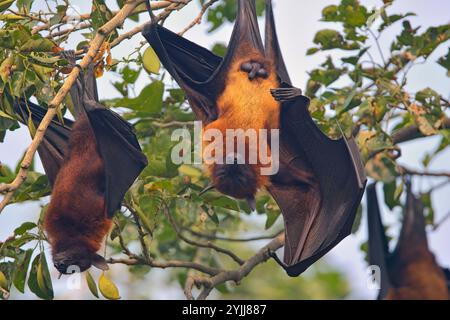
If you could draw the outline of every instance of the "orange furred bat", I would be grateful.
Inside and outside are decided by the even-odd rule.
[[[166,69],[184,91],[191,107],[198,119],[203,122],[203,158],[214,187],[223,193],[239,199],[247,199],[254,209],[256,191],[266,189],[272,196],[279,206],[285,222],[286,237],[283,263],[273,252],[273,256],[290,276],[298,276],[349,234],[365,185],[365,175],[356,144],[352,138],[330,139],[317,127],[308,111],[309,99],[301,94],[301,90],[292,86],[278,43],[271,0],[266,0],[266,23],[264,44],[260,33],[254,0],[238,0],[237,5],[237,16],[226,54],[221,57],[159,25],[147,0],[147,5],[152,21],[143,29],[143,34],[158,56]],[[244,136],[244,140],[229,135],[228,131],[240,131]],[[221,133],[210,140],[211,132]],[[211,144],[218,147],[209,152]],[[256,135],[256,139],[250,139],[252,133]],[[215,162],[208,162],[211,157]]]
[[[67,156],[55,180],[49,206],[45,216],[44,227],[48,235],[52,250],[54,265],[61,273],[65,273],[70,266],[78,266],[81,272],[87,269],[93,264],[101,268],[105,268],[105,264],[100,262],[104,259],[95,253],[101,248],[101,243],[111,226],[111,220],[107,215],[105,197],[105,181],[104,164],[97,147],[94,133],[90,125],[87,115],[83,114],[73,125],[68,144]]]

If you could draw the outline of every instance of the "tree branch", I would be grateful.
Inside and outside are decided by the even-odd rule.
[[[133,258],[117,259],[111,258],[106,261],[110,264],[124,264],[129,266],[140,265],[147,265],[154,268],[159,268],[163,269],[170,268],[187,268],[194,269],[203,273],[213,276],[223,271],[223,270],[216,268],[209,267],[204,265],[193,262],[187,261],[176,260],[160,261],[150,260],[152,261],[146,261],[137,257],[131,257]]]
[[[216,275],[208,279],[207,278],[203,278],[196,284],[203,285],[204,288],[197,298],[197,300],[202,300],[206,299],[215,286],[224,283],[228,281],[233,281],[236,283],[238,283],[250,273],[255,267],[264,262],[270,259],[270,252],[275,251],[284,245],[285,238],[284,233],[278,236],[261,249],[253,256],[244,263],[239,269],[227,271],[223,271]]]
[[[399,166],[403,173],[411,175],[423,176],[436,177],[446,177],[450,178],[450,172],[434,172],[422,171],[418,171],[413,169],[407,168],[403,166]]]
[[[404,128],[403,128],[397,131],[392,134],[392,139],[394,144],[398,144],[404,142],[405,142],[419,138],[426,137],[426,136],[422,134],[416,125],[415,125]],[[442,123],[441,128],[442,129],[450,128],[450,118],[445,118]]]
[[[249,242],[263,240],[270,240],[276,237],[283,232],[285,230],[281,230],[277,232],[272,235],[265,235],[246,238],[232,238],[215,235],[198,232],[188,228],[183,229],[196,236],[204,238],[211,240],[219,240],[231,242]]]
[[[194,20],[187,26],[181,31],[178,34],[178,35],[183,36],[185,33],[196,25],[200,24],[203,16],[208,9],[210,7],[219,0],[209,0],[203,4],[200,12]]]

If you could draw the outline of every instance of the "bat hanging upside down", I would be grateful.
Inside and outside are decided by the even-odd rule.
[[[205,136],[212,131],[220,131],[222,138],[222,154],[208,153],[204,159],[214,158],[221,160],[214,163],[205,163],[214,187],[223,193],[241,199],[247,199],[254,208],[254,196],[260,188],[267,189],[279,206],[283,215],[286,233],[283,262],[273,255],[291,277],[299,275],[349,234],[364,190],[366,180],[358,149],[352,137],[333,140],[324,135],[311,118],[308,109],[309,99],[301,94],[301,90],[292,86],[278,43],[271,0],[266,0],[266,24],[264,45],[259,31],[255,0],[239,0],[236,21],[225,57],[220,57],[208,50],[178,35],[158,24],[147,0],[147,5],[152,21],[143,29],[143,35],[155,51],[166,69],[184,91],[196,117],[204,123],[203,141],[205,150],[217,142]],[[258,143],[250,143],[245,136],[244,154],[223,149],[227,144],[227,130],[240,130],[245,132],[250,129],[254,131],[279,129],[279,148],[275,148],[275,140],[258,136]],[[260,140],[267,146],[267,154],[279,169],[271,175],[261,175],[262,169],[273,164],[261,160]],[[259,157],[252,163],[248,158],[254,148]]]
[[[120,208],[124,195],[147,164],[147,160],[140,147],[131,125],[117,114],[101,105],[98,101],[97,89],[92,65],[88,70],[83,70],[70,91],[70,96],[73,103],[76,121],[53,119],[49,126],[39,147],[38,152],[52,188],[51,198],[44,220],[44,228],[47,233],[52,250],[54,266],[63,274],[86,270],[92,265],[104,270],[108,267],[104,258],[97,254],[103,240],[110,229],[113,215]],[[23,99],[19,99],[13,104],[20,121],[26,125],[31,118],[36,127],[46,114],[46,109]],[[64,52],[71,65],[75,62],[73,52]]]
[[[226,75],[225,88],[217,100],[217,119],[211,122],[205,127],[205,131],[213,129],[220,131],[223,138],[222,145],[226,147],[227,139],[227,130],[233,129],[246,131],[250,129],[258,133],[260,129],[270,130],[279,128],[280,104],[270,95],[271,89],[279,87],[279,81],[274,67],[274,63],[252,47],[241,45],[237,48],[237,56],[245,56],[245,58],[237,58],[232,62]],[[259,158],[260,154],[254,146],[260,144],[261,137],[257,136],[257,140],[252,142],[248,139],[245,139],[244,155],[236,153],[234,163],[226,162],[228,154],[224,153],[223,163],[214,163],[208,166],[208,171],[212,179],[212,186],[222,193],[241,199],[246,199],[253,206],[255,194],[260,189],[270,184],[269,176],[260,175],[263,165]],[[256,151],[258,158],[256,164],[249,164],[249,157],[252,151]],[[238,164],[238,156],[245,158],[245,163]],[[235,146],[234,150],[237,150],[237,137],[233,142]],[[268,157],[270,154],[270,145],[267,149]],[[205,147],[209,143],[205,142]],[[307,171],[303,172],[308,175]]]
[[[101,269],[108,269],[104,258],[95,253],[100,249],[103,240],[111,226],[111,220],[106,213],[104,164],[97,147],[95,136],[86,114],[82,114],[73,126],[68,144],[67,156],[57,176],[54,184],[50,203],[45,216],[44,227],[48,235],[52,249],[53,261],[55,266],[59,272],[66,273],[71,266],[77,266],[82,271],[88,269],[91,264]]]

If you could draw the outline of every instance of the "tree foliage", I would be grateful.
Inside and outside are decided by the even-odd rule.
[[[150,163],[127,194],[122,209],[114,218],[114,227],[107,242],[109,262],[126,264],[136,277],[141,277],[159,267],[174,267],[173,275],[186,289],[189,278],[198,286],[222,270],[237,269],[245,261],[238,257],[242,252],[224,239],[216,245],[215,238],[232,237],[245,227],[245,216],[252,212],[246,203],[215,192],[198,194],[209,183],[200,167],[192,165],[174,165],[170,160],[172,148],[178,142],[170,140],[173,129],[183,127],[192,129],[193,114],[187,104],[183,93],[162,69],[158,72],[159,62],[145,44],[132,48],[126,57],[116,57],[113,49],[127,30],[116,30],[109,34],[94,60],[98,77],[108,71],[119,75],[113,85],[120,97],[103,101],[108,107],[118,111],[133,124],[143,149]],[[414,92],[408,90],[408,73],[414,66],[427,60],[440,45],[448,45],[450,24],[423,29],[408,20],[414,13],[399,14],[390,11],[391,1],[386,1],[376,8],[365,7],[356,0],[342,0],[340,4],[327,6],[322,12],[322,20],[330,23],[330,27],[317,32],[306,55],[329,54],[318,68],[308,71],[309,77],[304,93],[312,99],[310,110],[313,117],[323,131],[333,137],[356,134],[368,176],[383,183],[385,203],[391,208],[399,206],[403,188],[402,176],[412,172],[396,163],[401,151],[400,142],[437,134],[442,141],[437,149],[424,152],[423,167],[427,168],[435,156],[447,149],[450,142],[447,113],[449,101],[430,87]],[[77,15],[71,25],[70,1],[55,1],[44,9],[32,0],[0,1],[0,142],[19,127],[12,109],[13,100],[18,97],[35,99],[45,108],[64,83],[67,73],[67,62],[56,54],[64,49],[75,49],[81,57],[95,34],[123,5],[123,1],[92,0],[92,12]],[[46,237],[42,229],[42,221],[50,189],[47,177],[30,166],[26,180],[14,194],[9,204],[38,200],[43,206],[39,221],[27,222],[17,227],[11,237],[0,243],[0,286],[5,297],[13,285],[22,294],[27,286],[39,298],[50,299],[54,296],[45,250]],[[205,16],[211,33],[235,19],[236,8],[235,0],[199,1],[204,8],[209,8]],[[265,218],[266,234],[274,234],[280,212],[275,202],[265,191],[257,197],[257,214]],[[402,24],[402,30],[391,43],[389,52],[380,51],[379,36],[388,32],[393,24]],[[113,298],[120,296],[110,278],[102,275],[99,285],[102,296]],[[11,183],[20,168],[20,161],[16,168],[0,165],[0,183]],[[318,277],[335,284],[341,281],[333,272],[318,273]],[[450,75],[450,52],[436,61]],[[145,9],[141,3],[127,19],[140,23],[146,22],[137,14]],[[68,95],[58,113],[58,118],[68,114],[72,106]],[[185,5],[168,3],[168,10],[161,13],[163,19]],[[98,296],[96,280],[89,273],[86,280],[94,296]],[[431,224],[433,210],[430,193],[422,195],[427,205]],[[138,79],[148,78],[150,83],[137,93]],[[225,293],[230,289],[226,283],[219,283],[215,289]],[[218,42],[212,50],[223,55],[225,46]],[[65,47],[66,42],[73,39],[82,39],[73,47]],[[258,15],[263,13],[265,1],[258,1]],[[193,262],[186,268],[177,268],[180,262]],[[332,292],[341,297],[344,284]],[[28,125],[32,134],[36,130],[31,121]]]

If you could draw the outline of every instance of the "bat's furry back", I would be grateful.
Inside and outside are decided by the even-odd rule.
[[[68,154],[63,165],[58,174],[54,184],[50,203],[45,218],[44,227],[48,235],[52,250],[54,265],[62,273],[67,273],[68,266],[76,266],[82,271],[90,267],[97,257],[96,252],[100,249],[102,240],[109,230],[112,222],[106,215],[106,211],[104,193],[105,187],[104,164],[98,150],[93,130],[86,115],[82,115],[74,124],[69,141]]]

